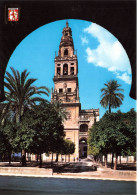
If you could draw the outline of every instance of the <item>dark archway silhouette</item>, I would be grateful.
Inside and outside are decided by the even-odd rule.
[[[4,89],[4,76],[7,64],[13,52],[19,43],[28,35],[35,30],[41,26],[57,20],[66,19],[79,19],[93,22],[98,24],[106,29],[114,35],[118,39],[125,49],[129,57],[131,65],[132,71],[132,85],[131,89],[130,96],[135,99],[136,97],[136,0],[130,0],[122,1],[124,0],[116,1],[81,1],[63,1],[22,1],[18,0],[13,2],[1,0],[0,3],[0,59],[0,101],[5,100]],[[20,7],[20,21],[17,23],[11,23],[6,21],[8,7]]]
[[[81,138],[79,141],[79,157],[82,158],[86,158],[87,156],[87,139],[85,138]]]

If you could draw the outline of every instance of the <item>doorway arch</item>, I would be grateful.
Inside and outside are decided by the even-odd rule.
[[[81,138],[79,141],[79,157],[82,158],[86,158],[87,156],[87,138]]]

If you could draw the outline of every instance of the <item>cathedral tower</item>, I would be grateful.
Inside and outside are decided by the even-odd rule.
[[[61,101],[63,106],[66,110],[68,114],[67,116],[67,120],[65,120],[64,125],[66,137],[66,139],[69,139],[75,143],[75,153],[72,158],[76,157],[77,159],[79,152],[79,128],[78,124],[79,118],[79,113],[81,105],[79,101],[79,96],[78,75],[78,65],[77,54],[75,53],[73,41],[71,28],[69,26],[67,21],[66,23],[66,27],[64,28],[63,29],[61,41],[59,47],[59,49],[58,56],[55,56],[55,61],[54,59],[55,65],[55,74],[53,79],[54,83],[54,91],[52,91],[52,96],[51,101]]]
[[[62,102],[62,105],[65,109],[67,113],[67,118],[64,122],[65,139],[68,139],[75,143],[75,152],[71,157],[71,161],[81,158],[83,158],[87,157],[87,141],[89,128],[91,128],[94,122],[99,120],[99,109],[93,109],[81,110],[81,104],[79,98],[78,72],[78,61],[76,52],[74,49],[74,45],[72,37],[72,32],[70,27],[69,26],[68,22],[66,22],[66,27],[63,28],[62,36],[61,39],[59,47],[58,56],[55,55],[55,60],[54,58],[55,66],[55,72],[53,80],[54,82],[54,90],[52,90],[51,102],[52,101],[58,101]]]

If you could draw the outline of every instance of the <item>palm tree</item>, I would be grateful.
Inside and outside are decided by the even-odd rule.
[[[41,97],[37,97],[36,95],[39,95],[44,94],[47,96],[49,96],[49,90],[47,87],[43,86],[39,87],[33,86],[33,83],[38,79],[30,78],[28,79],[29,72],[26,71],[28,70],[24,70],[20,75],[19,71],[11,67],[12,74],[11,74],[8,72],[6,72],[5,78],[5,82],[4,84],[6,88],[8,91],[5,92],[6,98],[6,102],[4,103],[4,107],[2,113],[2,119],[4,119],[8,117],[9,116],[16,119],[14,120],[18,123],[19,123],[26,109],[31,108],[38,102],[44,101],[45,100]]]
[[[109,81],[103,85],[107,86],[101,89],[102,95],[101,94],[102,100],[101,98],[100,104],[105,108],[109,107],[109,113],[111,113],[111,108],[116,108],[120,106],[121,105],[124,98],[124,95],[118,91],[125,91],[122,89],[118,87],[122,86],[116,82],[118,81],[114,80],[111,80]]]
[[[101,89],[102,94],[101,96],[102,98],[100,102],[101,105],[106,108],[109,107],[109,113],[111,113],[111,108],[116,108],[120,106],[121,105],[124,98],[124,96],[121,92],[120,94],[120,91],[125,91],[122,89],[118,87],[121,87],[121,85],[116,82],[118,81],[114,80],[109,80],[111,81],[106,81],[108,82],[103,85],[107,86]],[[113,166],[113,158],[114,154],[112,152],[112,159],[111,166]]]

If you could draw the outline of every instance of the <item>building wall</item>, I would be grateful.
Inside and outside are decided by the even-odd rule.
[[[69,160],[73,161],[75,156],[75,159],[79,158],[79,129],[66,129],[64,130],[66,134],[65,139],[71,140],[74,144],[75,142],[75,150],[74,154],[72,154],[70,158],[72,158]]]
[[[62,88],[63,90],[63,92],[65,92],[64,83],[67,83],[67,88],[71,88],[72,92],[74,92],[76,88],[77,84],[76,86],[76,81],[69,81],[65,82],[63,81],[59,81],[54,83],[55,84],[55,88],[57,91],[58,92],[59,92],[59,88]]]
[[[68,112],[68,116],[67,117],[68,119],[64,121],[64,128],[67,129],[74,129],[72,128],[77,129],[79,129],[78,120],[79,122],[79,107],[78,106],[74,106],[72,107],[64,107],[66,108],[66,112]]]

